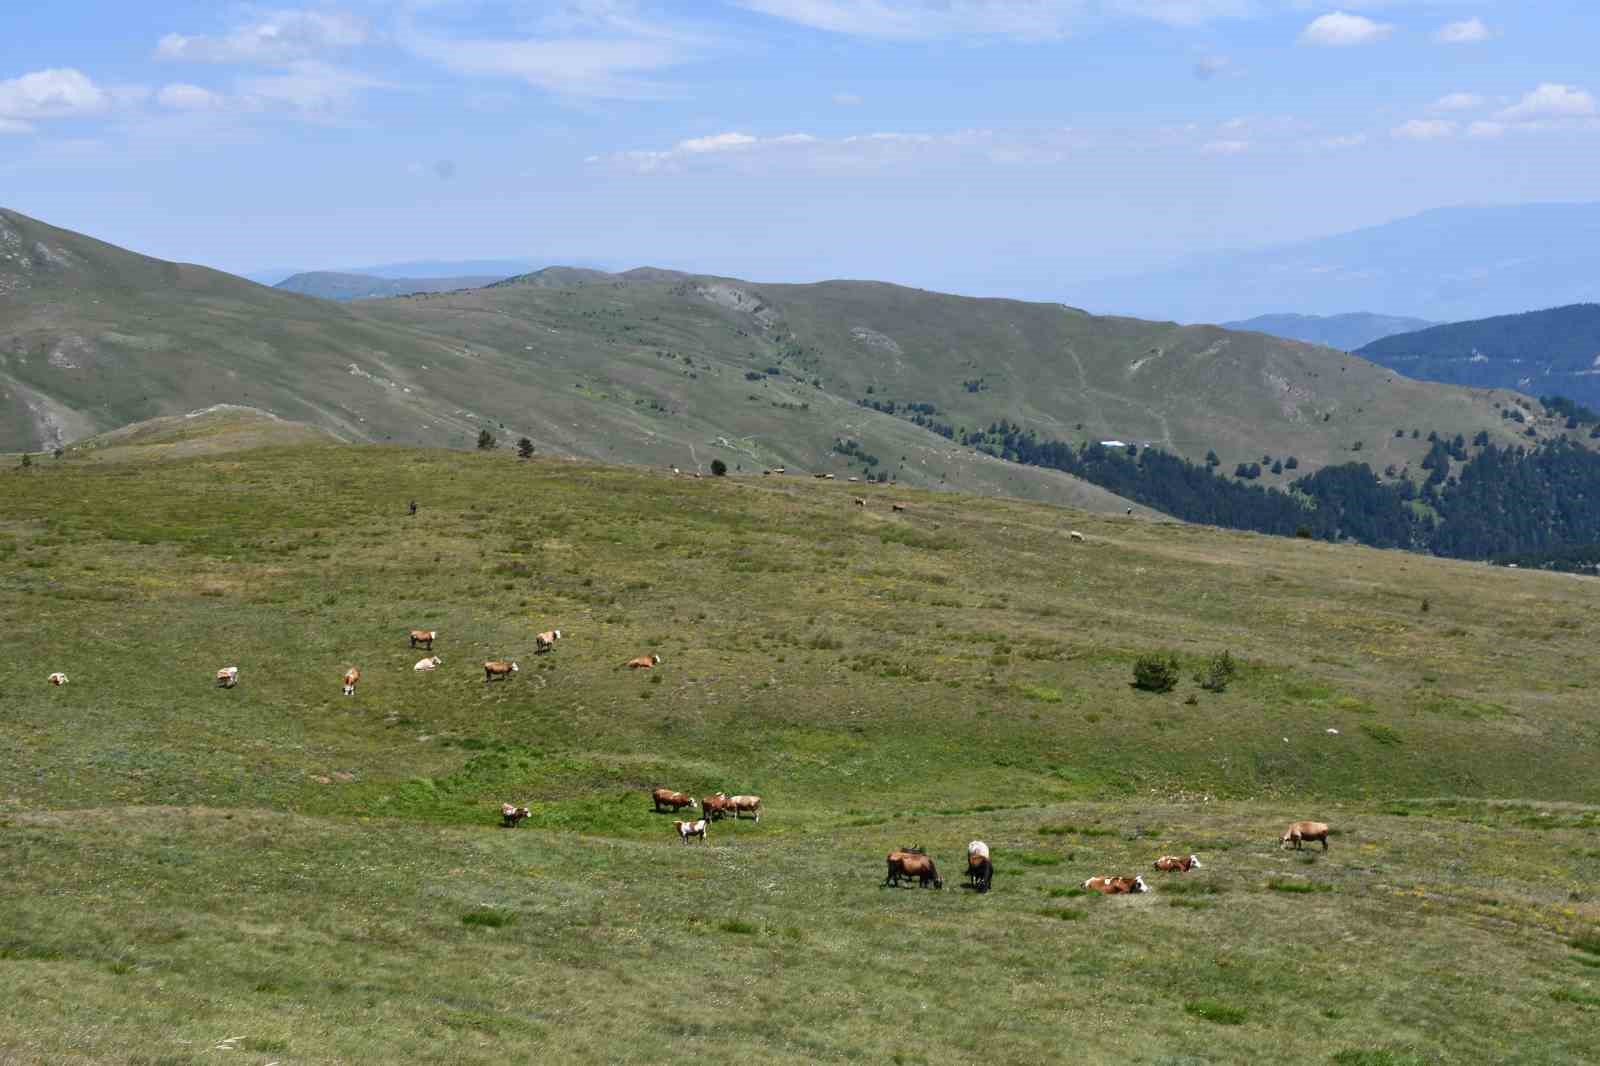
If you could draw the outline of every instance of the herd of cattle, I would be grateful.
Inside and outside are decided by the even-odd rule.
[[[759,824],[763,807],[760,795],[729,795],[721,791],[698,800],[685,792],[656,787],[651,794],[654,811],[676,813],[685,807],[698,810],[702,817],[694,821],[674,820],[673,829],[685,844],[694,838],[707,842],[710,823],[730,815],[736,820],[748,814]],[[898,887],[902,880],[913,881],[922,887],[943,888],[944,882],[932,857],[919,846],[894,849],[888,855],[884,887]],[[990,890],[994,871],[989,846],[979,839],[968,844],[966,873],[970,886],[980,893]],[[1280,836],[1280,848],[1302,849],[1306,842],[1320,842],[1324,851],[1328,850],[1329,825],[1320,822],[1296,821]],[[1082,882],[1081,889],[1109,895],[1146,892],[1149,888],[1142,876],[1096,875]],[[1153,864],[1155,871],[1183,873],[1203,866],[1196,855],[1159,857]],[[512,677],[521,669],[516,661],[490,660],[484,662],[485,682]],[[532,814],[528,805],[501,804],[502,825],[513,829]],[[410,631],[410,647],[432,651],[437,631],[415,629]],[[562,636],[559,628],[535,635],[536,655],[551,651]],[[232,689],[238,685],[239,667],[230,665],[215,671],[216,686]],[[363,673],[354,665],[342,675],[342,694],[353,696]],[[651,669],[662,661],[659,655],[649,654],[629,659],[622,665],[630,669]],[[443,663],[442,657],[431,655],[413,664],[415,672],[431,672]],[[55,687],[69,683],[65,672],[52,672],[46,680]]]

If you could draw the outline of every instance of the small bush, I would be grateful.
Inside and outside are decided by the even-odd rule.
[[[1226,649],[1212,657],[1204,668],[1195,674],[1194,680],[1202,689],[1219,693],[1224,691],[1237,675],[1238,671],[1236,664]]]
[[[1388,746],[1401,745],[1403,741],[1400,734],[1391,727],[1380,724],[1362,724],[1360,728],[1369,738],[1378,743]]]
[[[1134,684],[1136,688],[1146,691],[1161,693],[1169,692],[1177,686],[1180,676],[1180,668],[1176,655],[1169,654],[1164,655],[1151,653],[1141,656],[1136,662],[1134,668]]]
[[[713,476],[720,477],[725,476],[728,469],[725,462],[720,459],[714,459],[711,464],[711,471]]]
[[[1266,886],[1269,890],[1293,894],[1310,894],[1318,892],[1333,892],[1332,886],[1305,881],[1287,881],[1275,878],[1268,881]]]
[[[1191,1000],[1184,1004],[1185,1013],[1222,1025],[1242,1025],[1248,1015],[1244,1008],[1234,1007],[1211,999]]]
[[[487,429],[482,429],[477,439],[477,448],[480,450],[492,450],[497,447],[498,442],[493,433]]]
[[[753,922],[737,919],[729,919],[720,923],[718,927],[721,931],[737,935],[756,935],[759,929]]]
[[[514,924],[517,915],[509,913],[486,908],[469,912],[461,916],[462,925],[491,928],[499,928]]]

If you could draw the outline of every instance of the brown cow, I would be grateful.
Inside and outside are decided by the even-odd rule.
[[[1324,852],[1328,850],[1329,826],[1325,823],[1310,821],[1298,821],[1290,825],[1280,839],[1280,851],[1292,842],[1296,850],[1302,850],[1304,841],[1321,841]]]
[[[723,792],[711,796],[704,797],[701,802],[701,811],[709,820],[716,820],[727,814],[735,813],[730,799]]]
[[[501,810],[504,827],[514,828],[523,820],[530,816],[531,812],[527,806],[518,806],[503,802]]]
[[[943,882],[931,857],[917,849],[897,849],[888,854],[885,887],[897,887],[901,878],[916,878],[922,888],[931,885],[936,889],[942,890]]]
[[[624,665],[630,669],[650,669],[661,662],[660,656],[655,654],[650,654],[636,657],[627,661]]]
[[[1105,894],[1141,893],[1149,891],[1141,875],[1130,878],[1122,876],[1096,876],[1088,879],[1080,885],[1084,889]]]
[[[520,669],[516,661],[490,660],[483,663],[486,677],[486,683],[497,677],[504,679],[508,679]]]
[[[343,694],[349,696],[353,696],[361,675],[359,667],[353,666],[347,670],[343,676]]]
[[[431,651],[433,642],[436,637],[436,631],[413,629],[410,633],[411,647],[414,649],[420,645],[425,645],[427,650]]]
[[[670,807],[674,812],[686,806],[693,808],[697,806],[696,801],[691,797],[684,793],[665,788],[655,788],[652,794],[655,812],[660,812],[664,806]]]
[[[228,666],[218,670],[215,675],[216,683],[219,687],[230,688],[235,687],[237,683],[239,670],[238,666]]]
[[[756,822],[759,823],[761,816],[761,797],[757,795],[735,795],[728,798],[728,804],[737,821],[742,813],[753,813]]]
[[[905,505],[897,503],[890,504],[893,512],[905,512],[907,509]]]
[[[1187,872],[1191,869],[1203,868],[1197,856],[1191,854],[1187,857],[1165,856],[1158,858],[1153,865],[1156,870],[1167,872]]]
[[[535,636],[536,654],[541,654],[552,650],[556,641],[562,638],[562,632],[558,629],[540,633]]]

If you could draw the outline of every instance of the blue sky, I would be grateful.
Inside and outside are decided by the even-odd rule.
[[[1479,0],[710,0],[690,4],[619,0],[418,0],[277,5],[59,0],[0,11],[0,205],[146,252],[241,271],[280,265],[327,268],[390,260],[507,257],[671,266],[769,280],[870,277],[953,291],[1059,298],[1072,281],[1140,270],[1185,252],[1256,245],[1334,232],[1448,204],[1600,199],[1600,79],[1594,60],[1600,4]]]

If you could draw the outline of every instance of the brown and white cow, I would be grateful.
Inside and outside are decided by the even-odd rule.
[[[743,813],[752,813],[756,822],[759,823],[762,811],[761,804],[761,797],[757,795],[735,795],[728,798],[728,803],[737,821]]]
[[[730,799],[724,793],[718,793],[711,796],[704,797],[701,802],[701,811],[709,820],[717,820],[725,815],[735,813]]]
[[[659,812],[665,807],[670,807],[674,812],[684,807],[696,808],[697,802],[690,796],[681,792],[665,788],[655,788],[652,794],[655,812]]]
[[[503,827],[514,828],[523,820],[530,816],[531,812],[527,806],[518,806],[508,803],[503,803],[501,809]]]
[[[552,650],[556,641],[562,638],[562,634],[559,629],[538,633],[535,637],[535,653],[540,654]]]
[[[1280,850],[1289,846],[1292,841],[1295,850],[1302,850],[1304,841],[1321,841],[1324,852],[1328,850],[1329,826],[1325,823],[1310,821],[1296,821],[1289,826],[1280,839]]]
[[[514,661],[490,660],[483,663],[486,683],[496,678],[508,679],[520,669],[519,665]]]
[[[1094,876],[1082,883],[1081,887],[1087,890],[1107,894],[1141,893],[1149,891],[1141,875],[1130,878],[1123,876]]]
[[[624,665],[630,669],[650,669],[661,662],[660,656],[655,654],[649,654],[636,657],[627,661]]]
[[[1165,872],[1187,872],[1192,869],[1202,868],[1202,864],[1196,855],[1191,854],[1186,857],[1170,856],[1163,856],[1157,859],[1153,865],[1154,869]]]
[[[66,674],[62,672],[55,672],[50,674],[47,680],[49,684],[56,686],[64,685],[68,683],[68,678]]]
[[[361,677],[361,672],[359,667],[352,666],[343,676],[343,694],[347,696],[353,696],[357,685]]]
[[[695,821],[675,821],[674,825],[682,840],[686,845],[691,837],[698,837],[704,842],[708,842],[707,819],[702,819]]]
[[[216,683],[219,687],[231,688],[236,686],[239,669],[237,666],[228,666],[218,670],[215,675]]]
[[[919,850],[898,848],[887,855],[887,870],[884,887],[897,887],[901,879],[916,878],[921,887],[931,886],[942,890],[943,882],[931,857]]]
[[[967,875],[973,887],[980,893],[986,892],[992,886],[993,869],[988,845],[980,840],[974,840],[968,844],[968,864]]]
[[[414,649],[420,645],[424,646],[431,652],[433,643],[437,635],[435,630],[424,630],[412,629],[410,633],[410,646]]]

